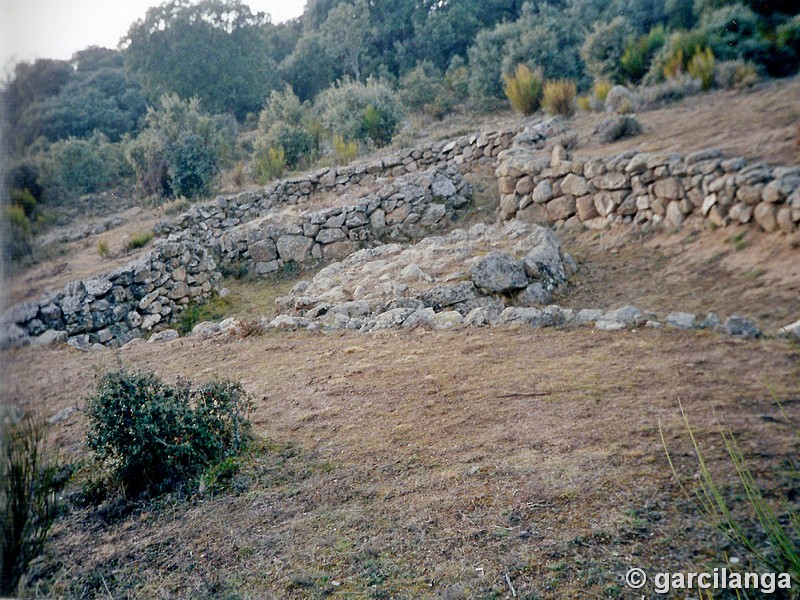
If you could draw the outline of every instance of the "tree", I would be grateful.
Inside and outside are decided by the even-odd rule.
[[[318,32],[309,32],[300,38],[292,53],[286,57],[279,67],[279,72],[282,80],[288,83],[301,100],[312,100],[317,94],[331,85],[343,72],[339,63],[328,51]]]
[[[141,192],[150,195],[191,197],[208,193],[227,149],[233,145],[236,132],[223,117],[209,115],[201,111],[199,99],[183,100],[174,95],[163,95],[158,107],[148,109],[146,120],[147,127],[129,146],[128,159],[137,176]]]
[[[347,71],[351,74],[356,81],[362,81],[362,74],[363,58],[366,52],[371,35],[369,8],[366,0],[354,0],[353,4],[343,3],[338,5],[330,11],[320,30],[323,42],[334,58],[343,62]]]
[[[596,23],[593,30],[586,38],[581,48],[581,55],[590,74],[597,80],[610,80],[619,84],[625,79],[622,58],[628,44],[634,35],[634,29],[626,17],[618,17],[608,23]]]
[[[126,64],[152,100],[167,92],[174,93],[185,99],[197,96],[211,112],[228,112],[242,120],[248,113],[258,111],[265,96],[278,86],[275,60],[269,53],[270,46],[265,39],[265,32],[272,26],[267,15],[263,13],[252,14],[249,8],[239,0],[204,0],[194,5],[189,0],[172,0],[161,6],[149,9],[145,18],[133,24],[124,40]]]

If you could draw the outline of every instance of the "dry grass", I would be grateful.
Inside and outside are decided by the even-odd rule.
[[[658,421],[665,423],[668,441],[681,469],[690,469],[694,460],[683,436],[677,401],[681,398],[703,440],[714,430],[711,406],[725,414],[740,439],[765,474],[793,452],[794,443],[766,389],[767,380],[793,419],[800,407],[790,374],[798,369],[797,357],[780,342],[742,343],[712,335],[649,331],[617,333],[493,330],[439,333],[387,332],[375,335],[273,334],[242,340],[184,339],[161,346],[137,346],[120,352],[124,362],[155,370],[168,381],[180,376],[201,379],[215,373],[240,379],[256,399],[255,430],[272,442],[243,462],[238,486],[227,494],[140,505],[113,517],[105,509],[75,509],[60,522],[48,552],[45,573],[60,581],[52,593],[64,593],[75,581],[100,583],[101,575],[114,594],[156,597],[233,593],[245,597],[316,597],[328,594],[362,597],[432,597],[461,588],[468,597],[506,594],[506,572],[519,593],[549,598],[608,596],[620,591],[619,578],[631,564],[671,571],[724,563],[725,542],[700,522],[671,479],[658,435]],[[22,350],[7,354],[13,387],[44,398],[54,413],[90,391],[92,368],[114,366],[113,353],[88,354],[65,350]],[[76,414],[55,430],[61,446],[77,460],[83,456],[84,419]],[[723,452],[718,447],[709,451],[713,468],[725,469]],[[57,365],[43,378],[31,364]]]

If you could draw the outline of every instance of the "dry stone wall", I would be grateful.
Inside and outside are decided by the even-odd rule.
[[[494,164],[500,152],[511,147],[512,140],[523,130],[518,128],[478,133],[448,141],[433,142],[395,152],[388,156],[337,168],[324,168],[298,177],[283,179],[258,190],[217,197],[213,202],[196,206],[177,218],[159,223],[155,231],[159,236],[199,227],[230,229],[252,219],[265,216],[279,206],[301,204],[308,201],[316,194],[342,194],[355,186],[372,186],[382,178],[410,176],[434,167],[442,169],[449,167],[456,169],[462,174],[470,171],[479,164]]]
[[[409,174],[386,182],[376,191],[359,198],[352,204],[301,213],[296,219],[286,221],[277,211],[229,228],[230,222],[222,218],[222,208],[206,211],[207,218],[171,235],[170,239],[190,239],[200,241],[214,252],[225,266],[244,264],[253,274],[264,275],[277,271],[289,262],[302,263],[312,260],[342,258],[359,249],[380,242],[412,239],[441,228],[452,220],[458,210],[469,202],[472,188],[452,165]]]
[[[167,321],[192,299],[204,296],[216,288],[220,275],[213,258],[202,244],[185,240],[181,241],[160,241],[154,249],[135,260],[105,275],[86,280],[70,282],[61,290],[12,307],[0,317],[1,345],[16,345],[26,343],[45,344],[61,341],[82,349],[88,349],[94,344],[117,346],[141,335],[163,321]]]
[[[557,147],[549,154],[518,145],[500,154],[496,174],[502,195],[499,210],[502,219],[518,218],[535,223],[579,224],[596,229],[619,223],[658,224],[679,227],[689,219],[706,220],[719,228],[732,223],[755,223],[765,231],[795,232],[800,222],[800,167],[774,167],[763,163],[747,164],[742,157],[726,158],[719,149],[702,150],[684,156],[674,153],[647,153],[632,151],[605,158],[569,157],[563,147]]]

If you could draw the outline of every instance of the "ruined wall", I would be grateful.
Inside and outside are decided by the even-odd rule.
[[[28,343],[41,344],[63,341],[78,348],[87,349],[93,344],[116,346],[141,335],[163,321],[167,321],[192,299],[209,294],[216,286],[220,277],[215,261],[202,244],[185,240],[181,241],[160,241],[155,248],[137,259],[105,275],[86,280],[70,282],[62,290],[44,295],[36,300],[16,305],[0,316],[1,345]]]

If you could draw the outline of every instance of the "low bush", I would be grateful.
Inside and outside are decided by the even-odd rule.
[[[656,85],[644,87],[638,90],[636,95],[637,101],[637,105],[644,109],[654,108],[678,101],[688,96],[695,95],[701,91],[701,85],[699,81],[687,75],[685,76]]]
[[[89,421],[88,444],[99,460],[109,467],[112,475],[130,494],[161,491],[170,486],[179,486],[208,467],[241,452],[250,438],[250,423],[247,417],[251,404],[241,384],[227,380],[217,380],[194,387],[186,382],[170,385],[163,383],[154,373],[119,369],[102,374],[98,382],[96,394],[88,398],[86,411]]]
[[[559,80],[555,81],[548,81],[544,86],[542,101],[543,108],[551,115],[559,115],[569,117],[573,115],[575,110],[575,104],[576,86],[575,82],[568,80]]]
[[[358,148],[355,141],[347,141],[340,135],[335,135],[333,139],[334,157],[335,163],[339,165],[347,164],[355,160],[358,152]]]
[[[111,254],[108,244],[105,240],[99,240],[96,245],[96,249],[99,256],[103,258],[110,258]]]
[[[322,92],[316,99],[315,106],[320,122],[330,135],[340,135],[347,139],[378,147],[388,144],[398,129],[403,117],[402,105],[398,97],[386,83],[372,79],[364,83],[346,80],[335,85]]]
[[[266,134],[263,143],[270,148],[282,148],[286,166],[292,168],[303,162],[310,162],[316,152],[314,138],[304,127],[290,124],[284,121],[275,121]]]
[[[283,173],[287,166],[285,152],[282,147],[270,147],[262,144],[258,146],[254,155],[251,167],[255,181],[260,185],[264,185],[270,181],[280,177]]]
[[[623,77],[633,83],[638,83],[647,74],[654,56],[665,45],[667,37],[663,26],[657,26],[645,35],[635,38],[630,38],[620,61],[620,67]]]
[[[19,415],[8,414],[4,411],[0,428],[0,505],[3,534],[0,538],[2,569],[0,576],[0,595],[9,596],[16,592],[20,577],[25,573],[30,562],[40,554],[46,541],[50,528],[58,513],[58,501],[55,493],[58,464],[48,446],[47,425],[41,418],[30,413]]]
[[[623,58],[629,46],[629,42],[635,31],[630,21],[625,16],[618,16],[608,23],[596,22],[593,31],[588,34],[581,48],[580,54],[586,65],[587,71],[594,77],[600,79],[608,79],[616,83],[622,83],[626,75],[623,65]]]
[[[714,85],[714,72],[715,60],[714,55],[711,49],[707,47],[703,50],[698,50],[688,63],[688,71],[689,75],[700,82],[701,89],[705,91],[709,90]]]
[[[141,248],[145,246],[153,239],[154,235],[153,231],[146,230],[148,231],[141,231],[131,234],[128,244],[129,249],[137,249]]]
[[[505,94],[515,109],[524,115],[531,115],[540,108],[544,85],[542,71],[538,69],[533,71],[525,64],[518,64],[513,75],[503,74],[504,88]]]
[[[605,143],[610,143],[622,139],[635,136],[641,133],[642,129],[641,125],[633,115],[624,114],[604,120],[604,121],[595,127],[593,134]]]
[[[726,89],[744,89],[750,87],[756,83],[759,78],[756,66],[752,63],[741,60],[729,61],[718,62],[715,67],[715,82],[717,86]]]
[[[447,82],[442,75],[430,61],[424,61],[403,76],[399,82],[398,93],[404,105],[413,112],[422,113],[435,118],[441,118],[451,109],[454,103],[453,93],[448,88]]]

